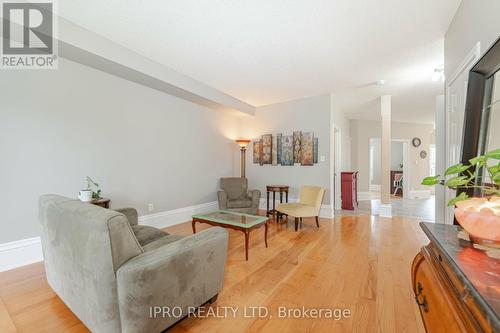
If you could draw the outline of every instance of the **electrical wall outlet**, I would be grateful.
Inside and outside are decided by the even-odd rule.
[[[154,211],[154,204],[153,203],[149,203],[148,206],[148,211]]]
[[[323,162],[326,160],[326,157],[323,155],[320,156],[320,161]]]

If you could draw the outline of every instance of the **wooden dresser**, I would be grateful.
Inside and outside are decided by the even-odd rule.
[[[342,209],[347,210],[354,210],[358,206],[357,189],[357,177],[358,171],[353,172],[341,172],[341,205]]]
[[[470,242],[458,238],[457,234],[461,227],[449,225],[429,223],[420,223],[421,227],[430,240],[430,244],[422,248],[415,258],[412,265],[412,283],[417,303],[427,332],[500,332],[500,260],[488,257],[483,251],[473,248]]]

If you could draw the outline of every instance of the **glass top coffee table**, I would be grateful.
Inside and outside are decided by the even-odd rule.
[[[264,239],[266,248],[268,247],[267,242],[268,224],[267,226],[268,217],[252,215],[230,211],[219,210],[210,213],[193,215],[192,218],[192,225],[193,233],[196,233],[195,224],[196,222],[210,224],[210,225],[223,227],[241,231],[245,234],[245,250],[246,260],[248,260],[248,249],[249,235],[251,230],[265,226],[265,232]]]

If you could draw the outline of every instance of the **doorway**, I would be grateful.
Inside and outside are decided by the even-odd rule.
[[[409,198],[409,181],[411,178],[411,165],[409,162],[409,154],[410,144],[409,140],[399,139],[391,139],[391,195],[394,199],[400,197]],[[370,145],[369,150],[370,154],[369,163],[369,185],[370,197],[374,198],[380,196],[381,186],[381,145],[381,138],[370,138]],[[395,180],[399,181],[395,184]]]

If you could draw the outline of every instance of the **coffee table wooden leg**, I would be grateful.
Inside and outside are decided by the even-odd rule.
[[[268,230],[268,226],[266,221],[265,226],[265,244],[266,248],[268,247],[267,238]]]
[[[249,232],[247,229],[245,232],[244,230],[245,236],[245,251],[246,259],[248,262],[248,250],[249,236]]]
[[[193,235],[194,234],[196,233],[195,223],[196,223],[193,219],[192,224]]]

